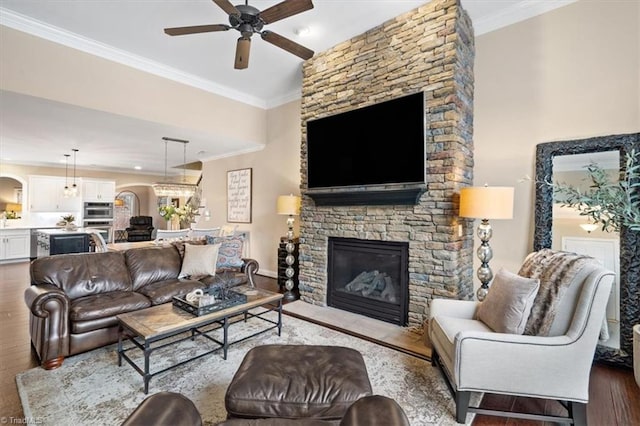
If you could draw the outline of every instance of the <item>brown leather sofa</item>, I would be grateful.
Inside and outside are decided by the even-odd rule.
[[[348,408],[341,420],[328,420],[308,418],[289,419],[277,418],[247,419],[229,419],[216,425],[221,426],[283,426],[287,425],[298,426],[410,426],[409,420],[400,405],[393,399],[380,395],[369,395],[359,399]],[[203,424],[201,416],[193,402],[181,394],[173,392],[159,392],[145,399],[128,417],[121,426],[169,425],[176,426],[199,426]]]
[[[247,283],[254,287],[254,276],[259,268],[258,261],[251,259],[243,259],[244,265],[236,270],[196,279],[179,279],[184,249],[180,244],[166,246],[138,248],[122,251],[58,255],[36,259],[30,265],[31,286],[25,291],[25,301],[30,311],[30,332],[32,344],[40,359],[43,368],[52,369],[60,366],[66,357],[116,342],[118,338],[118,324],[117,315],[172,301],[173,296],[187,293],[199,288],[209,288],[223,285],[234,286]]]

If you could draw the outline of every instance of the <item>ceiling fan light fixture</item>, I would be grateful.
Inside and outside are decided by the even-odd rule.
[[[251,38],[240,37],[237,42],[234,66],[235,69],[245,69],[248,67],[250,51],[251,42]]]

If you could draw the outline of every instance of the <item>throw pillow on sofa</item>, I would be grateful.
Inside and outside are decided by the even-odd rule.
[[[244,238],[241,236],[216,237],[208,236],[206,238],[207,244],[221,244],[218,254],[216,266],[216,270],[234,269],[234,270],[242,267],[244,263],[242,258]]]
[[[190,277],[194,278],[206,276],[211,276],[215,275],[216,269],[216,263],[218,258],[218,254],[221,244],[199,245],[186,244],[184,247],[184,256],[179,278],[185,278]]]
[[[540,285],[540,280],[523,277],[508,271],[501,267],[495,277],[486,297],[478,308],[477,318],[493,330],[500,333],[523,334],[529,316]]]

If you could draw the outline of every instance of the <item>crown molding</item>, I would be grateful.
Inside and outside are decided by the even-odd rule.
[[[501,13],[492,15],[484,18],[473,21],[475,36],[482,35],[516,23],[548,12],[555,9],[577,2],[579,0],[559,0],[551,1],[529,0],[523,0],[503,9]]]
[[[212,82],[208,80],[181,71],[152,60],[124,51],[42,22],[2,7],[0,7],[0,25],[33,35],[65,46],[155,75],[193,87],[256,107],[266,109],[267,105],[264,100]]]

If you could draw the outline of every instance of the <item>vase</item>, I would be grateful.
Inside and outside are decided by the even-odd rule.
[[[167,222],[167,229],[170,230],[180,230],[180,221],[178,217],[179,216],[174,216],[169,220]]]

